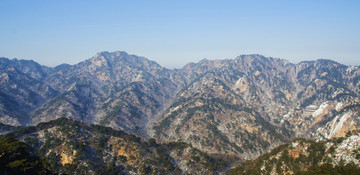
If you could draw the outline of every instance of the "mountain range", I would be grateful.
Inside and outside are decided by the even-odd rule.
[[[145,58],[118,51],[116,52],[102,52],[89,59],[74,65],[63,64],[55,67],[42,66],[34,61],[0,58],[0,112],[1,132],[5,133],[22,126],[30,126],[60,118],[66,118],[85,123],[106,126],[132,134],[144,139],[155,138],[157,143],[182,142],[212,156],[219,156],[238,161],[252,160],[278,146],[295,138],[305,138],[320,142],[345,136],[349,132],[360,129],[359,115],[360,105],[360,66],[348,66],[329,60],[306,61],[294,64],[286,60],[258,55],[241,55],[234,59],[220,60],[208,60],[204,59],[197,63],[190,63],[179,69],[167,69]]]

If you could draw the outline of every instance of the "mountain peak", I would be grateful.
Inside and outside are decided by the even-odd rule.
[[[156,67],[162,67],[155,62],[148,59],[147,58],[134,55],[131,55],[124,51],[118,51],[112,52],[104,51],[102,52],[98,52],[95,56],[90,59],[90,61],[95,62],[96,62],[99,64],[107,62],[113,65],[123,64],[138,67],[147,67],[151,65],[156,65]]]
[[[99,52],[91,58],[76,65],[62,65],[47,72],[33,64],[19,64],[14,60],[0,65],[0,122],[8,124],[33,124],[62,117],[70,118],[88,123],[110,126],[146,138],[153,136],[161,142],[176,141],[184,141],[199,149],[213,154],[234,155],[240,159],[252,159],[295,137],[301,137],[322,140],[345,135],[346,131],[359,129],[360,73],[359,68],[345,68],[334,62],[327,60],[321,60],[290,65],[286,60],[255,54],[239,56],[235,59],[219,60],[210,60],[204,59],[196,63],[189,64],[181,69],[169,70],[144,57],[133,55],[120,51],[115,52]],[[7,75],[7,69],[11,66],[18,70]]]
[[[258,54],[244,54],[246,55],[241,55],[235,58],[235,60],[240,60],[255,61],[263,61],[268,62],[274,60],[275,58],[270,57],[266,57],[262,55]]]
[[[101,51],[103,52],[99,52],[93,57],[104,56],[116,56],[116,57],[129,55],[127,52],[123,51],[116,51],[112,52],[106,51]]]

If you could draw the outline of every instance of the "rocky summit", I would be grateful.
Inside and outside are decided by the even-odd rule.
[[[329,60],[306,61],[294,64],[286,60],[258,55],[242,55],[234,59],[220,60],[202,60],[197,63],[190,63],[179,69],[167,69],[148,59],[123,52],[116,52],[102,52],[89,59],[74,65],[65,64],[54,67],[42,66],[34,61],[0,58],[0,130],[3,134],[25,126],[31,126],[61,118],[66,118],[85,123],[106,126],[132,134],[144,139],[154,138],[158,143],[165,144],[172,142],[185,143],[211,156],[219,156],[227,159],[230,167],[246,160],[252,160],[278,146],[295,138],[304,138],[319,142],[345,137],[347,133],[360,129],[359,113],[360,109],[360,66],[348,66]],[[299,141],[292,144],[306,145],[311,144]],[[186,172],[184,166],[179,171]]]

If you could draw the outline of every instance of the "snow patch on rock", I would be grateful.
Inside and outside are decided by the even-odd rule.
[[[340,94],[344,92],[344,89],[340,88],[338,89],[333,93],[332,98],[334,98],[338,96]]]
[[[299,142],[293,142],[292,145],[293,148],[296,148],[299,144]]]
[[[347,68],[346,71],[348,74],[351,74],[353,71],[357,69],[357,67],[353,66],[351,66]]]
[[[323,102],[325,103],[322,103],[318,109],[313,113],[313,117],[317,117],[323,114],[325,109],[329,106],[328,102]]]
[[[356,153],[353,152],[357,150],[360,148],[360,136],[358,135],[353,135],[345,140],[339,145],[335,151],[335,161],[338,163],[342,161],[346,164],[353,162],[357,165],[359,165],[359,160],[356,159],[356,156],[352,155]]]
[[[337,104],[335,108],[336,111],[340,111],[344,105],[342,102],[341,102],[337,103]]]

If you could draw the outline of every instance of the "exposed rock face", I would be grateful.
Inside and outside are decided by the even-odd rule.
[[[15,76],[23,75],[25,77],[16,79],[7,74],[3,73],[1,83],[5,90],[13,88],[18,90],[11,93],[1,90],[5,94],[0,97],[7,99],[2,100],[3,110],[1,118],[2,122],[8,124],[17,125],[34,124],[55,119],[61,117],[71,118],[90,123],[98,123],[110,126],[143,136],[147,135],[144,129],[147,123],[148,119],[157,114],[176,94],[177,90],[181,88],[183,83],[179,73],[164,68],[152,61],[122,52],[113,52],[115,53],[102,52],[90,59],[73,66],[67,65],[63,65],[53,68],[42,67],[38,65],[40,71],[29,72],[30,68],[24,69],[29,61],[22,61],[2,59],[5,62],[9,62],[10,66],[16,62],[24,65],[18,71],[17,67],[9,67],[16,72]],[[27,98],[23,100],[25,104],[18,104],[22,99],[18,97],[6,97],[11,95],[18,96],[22,93],[18,91],[31,94],[23,94]],[[27,97],[33,94],[31,88],[35,85],[40,97]],[[35,105],[27,101],[42,97]],[[26,78],[31,79],[28,81],[38,81],[39,85],[30,82],[26,82]],[[24,112],[17,114],[20,105]],[[23,83],[26,84],[20,87],[16,83]],[[13,110],[15,114],[7,114]],[[13,106],[18,106],[18,108],[10,109]],[[21,87],[29,88],[24,90],[20,89]],[[39,79],[34,80],[31,76]]]
[[[279,134],[276,128],[262,118],[262,116],[254,110],[252,106],[244,101],[241,96],[231,91],[230,87],[225,84],[222,79],[217,78],[215,74],[211,73],[207,73],[189,86],[184,90],[179,92],[180,97],[165,113],[162,120],[159,125],[154,127],[156,131],[156,136],[163,140],[179,140],[188,142],[200,149],[206,150],[211,153],[233,153],[249,159],[257,156],[271,147],[271,143],[274,144],[281,142],[285,137]]]
[[[235,154],[247,159],[251,159],[267,151],[287,139],[294,137],[302,137],[321,140],[344,136],[346,132],[359,128],[358,114],[359,110],[359,88],[353,85],[358,83],[359,71],[359,67],[347,67],[328,60],[321,60],[296,64],[291,64],[284,60],[272,58],[266,58],[259,55],[245,55],[232,60],[213,61],[203,60],[196,65],[192,64],[185,66],[186,70],[192,69],[199,78],[194,79],[190,84],[178,93],[177,99],[163,115],[163,119],[155,128],[156,132],[155,136],[162,140],[180,140],[189,142],[201,149],[212,153]]]
[[[37,109],[43,104],[47,102],[52,98],[56,97],[59,93],[48,85],[43,81],[49,69],[38,64],[32,61],[28,61],[10,60],[4,58],[0,58],[0,122],[6,124],[18,126],[26,125],[31,124],[31,112]]]
[[[29,125],[64,117],[86,122],[105,125],[144,137],[156,137],[160,142],[183,141],[209,153],[234,155],[244,159],[252,159],[278,145],[294,137],[302,137],[321,140],[344,136],[346,132],[359,129],[359,120],[360,66],[349,67],[329,60],[310,61],[292,64],[285,60],[273,58],[267,58],[260,55],[243,55],[231,60],[203,60],[198,63],[190,63],[181,69],[171,70],[164,68],[152,61],[122,52],[102,52],[87,60],[75,65],[62,65],[52,68],[42,66],[32,61],[1,59],[0,74],[0,121],[5,124],[18,125]]]

